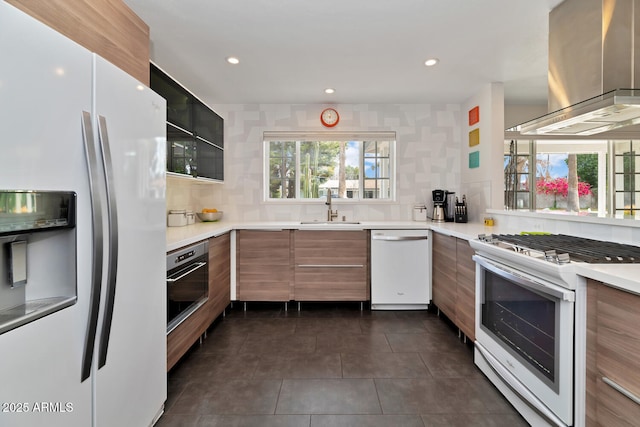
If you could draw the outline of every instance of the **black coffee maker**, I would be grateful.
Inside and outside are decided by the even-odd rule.
[[[432,191],[432,194],[434,206],[432,218],[432,221],[437,222],[453,222],[455,219],[455,192],[451,192],[446,190],[437,189]]]
[[[446,218],[446,190],[441,190],[437,189],[432,191],[432,195],[434,207],[433,209],[432,220],[434,222],[445,222]]]

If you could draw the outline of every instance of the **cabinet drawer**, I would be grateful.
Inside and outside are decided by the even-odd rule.
[[[288,280],[274,281],[276,280],[261,280],[258,278],[245,277],[239,281],[239,285],[237,287],[237,298],[241,301],[278,301],[285,302],[290,300],[290,285]]]
[[[295,233],[295,246],[294,253],[296,265],[366,265],[368,246],[367,231],[313,231],[297,230]]]
[[[317,231],[297,230],[294,235],[294,257],[295,261],[294,278],[295,289],[294,293],[296,301],[364,301],[368,299],[368,235],[366,231]]]
[[[336,268],[332,266],[322,267],[298,267],[295,271],[295,299],[299,301],[363,301],[367,299],[367,287],[366,264],[359,267],[346,267]]]
[[[597,413],[597,425],[609,427],[628,427],[637,426],[640,419],[640,405],[628,398],[605,382],[599,377],[597,381],[597,394],[598,398]]]

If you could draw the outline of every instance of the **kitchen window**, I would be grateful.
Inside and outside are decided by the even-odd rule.
[[[332,197],[347,200],[355,200],[366,199],[387,201],[395,199],[395,132],[339,133],[326,133],[308,134],[289,132],[264,132],[264,191],[266,200],[312,200],[324,197],[331,190]]]
[[[640,219],[640,210],[638,205],[640,198],[640,164],[638,152],[640,142],[632,140],[604,140],[586,139],[562,140],[541,139],[537,140],[506,140],[504,154],[505,209],[537,211],[548,213],[563,213],[570,211],[583,215],[606,217]],[[577,175],[576,184],[571,186],[577,191],[577,200],[572,204],[568,197],[569,173],[574,168]]]

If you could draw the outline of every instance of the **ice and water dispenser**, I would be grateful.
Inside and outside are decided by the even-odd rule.
[[[2,256],[0,262],[0,334],[18,327],[74,304],[77,298],[76,256],[77,252],[76,235],[76,196],[75,192],[44,191],[0,190],[0,249]]]

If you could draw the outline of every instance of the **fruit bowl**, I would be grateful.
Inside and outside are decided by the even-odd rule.
[[[214,222],[220,220],[223,214],[222,210],[217,212],[210,212],[206,213],[198,212],[197,215],[199,219],[203,222]]]

